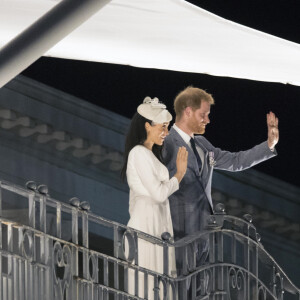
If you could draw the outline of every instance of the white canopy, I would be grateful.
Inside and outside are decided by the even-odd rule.
[[[200,73],[265,81],[279,82],[300,85],[300,45],[254,30],[219,17],[182,0],[113,0],[90,19],[45,54],[47,56],[90,61],[121,64],[141,67]],[[58,1],[50,0],[0,0],[0,47],[4,46],[7,42],[36,20],[55,5]]]

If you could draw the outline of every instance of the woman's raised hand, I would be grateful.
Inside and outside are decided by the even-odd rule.
[[[175,175],[174,175],[178,180],[178,182],[180,182],[184,176],[186,172],[187,166],[188,152],[184,146],[180,147],[179,147],[177,155],[176,163],[177,171]]]

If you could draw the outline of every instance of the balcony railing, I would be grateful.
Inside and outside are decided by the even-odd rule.
[[[73,197],[68,204],[53,199],[49,196],[45,185],[38,186],[33,182],[28,183],[26,188],[2,181],[0,187],[0,300],[36,300],[41,299],[52,300],[85,299],[92,300],[150,299],[179,299],[266,300],[271,299],[282,300],[291,299],[300,300],[300,291],[291,281],[270,255],[265,251],[255,227],[251,222],[251,216],[246,215],[241,219],[225,214],[224,208],[220,203],[216,208],[216,214],[210,217],[207,223],[207,230],[176,242],[169,240],[166,233],[161,240],[120,224],[100,217],[90,212],[88,203]],[[163,254],[162,264],[164,272],[161,274],[139,266],[138,247],[141,241],[161,247]],[[179,276],[169,275],[169,257],[174,249],[182,254],[183,272]],[[196,253],[197,245],[204,240],[209,241],[209,258],[207,263],[197,265]],[[141,284],[145,287],[142,296],[137,293]]]

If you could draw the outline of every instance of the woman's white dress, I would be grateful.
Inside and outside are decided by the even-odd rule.
[[[128,157],[127,170],[127,179],[130,190],[129,201],[129,207],[130,219],[127,226],[140,230],[161,239],[162,232],[169,232],[173,237],[173,230],[168,197],[179,188],[178,181],[176,177],[169,179],[169,174],[167,169],[155,156],[152,151],[141,145],[137,145],[131,150]],[[159,273],[163,273],[163,250],[161,246],[154,245],[139,238],[138,245],[139,266],[155,271]],[[176,275],[175,254],[174,249],[169,249],[169,275]],[[132,271],[129,275],[129,293],[134,294],[134,276]],[[150,278],[148,285],[148,299],[153,299],[153,279]],[[143,298],[144,294],[143,284],[144,277],[140,273],[139,286],[139,296]]]

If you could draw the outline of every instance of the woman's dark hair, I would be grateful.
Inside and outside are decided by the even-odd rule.
[[[151,125],[151,121],[145,118],[136,112],[131,121],[130,127],[126,137],[125,144],[124,159],[124,163],[121,172],[121,177],[123,181],[125,180],[126,176],[127,165],[129,152],[137,145],[143,145],[143,144],[147,138],[147,133],[145,127],[145,123],[147,122]],[[154,144],[152,148],[152,151],[161,163],[162,161],[162,146],[161,146]]]

